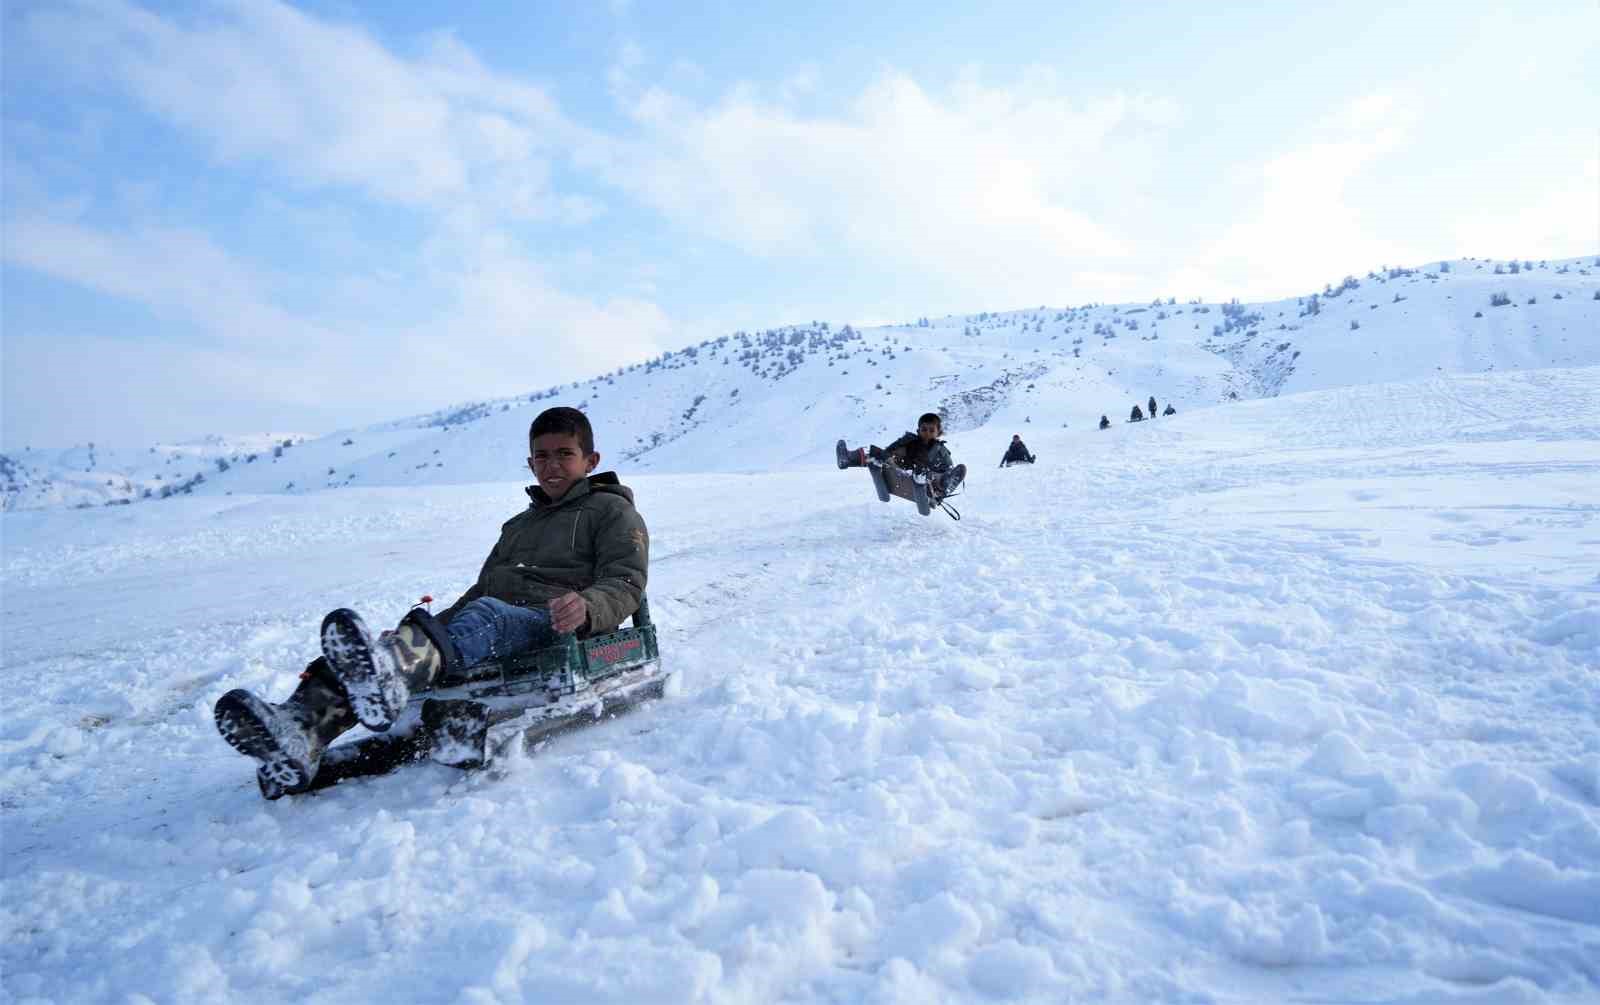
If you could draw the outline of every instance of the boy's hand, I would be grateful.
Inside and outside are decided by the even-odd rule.
[[[587,601],[577,592],[569,592],[550,601],[549,608],[555,630],[562,633],[574,632],[585,625],[587,621]]]

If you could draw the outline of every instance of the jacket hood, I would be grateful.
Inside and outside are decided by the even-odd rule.
[[[524,487],[531,501],[531,505],[536,508],[565,504],[580,498],[592,492],[602,492],[619,495],[633,505],[633,492],[621,483],[615,471],[607,471],[588,476],[584,481],[574,484],[560,500],[553,502],[545,492],[536,484]]]

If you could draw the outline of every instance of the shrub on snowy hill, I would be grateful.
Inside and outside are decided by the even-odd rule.
[[[1340,285],[1336,288],[1330,285],[1325,285],[1324,296],[1330,298],[1334,298],[1338,297],[1347,291],[1359,288],[1360,284],[1358,280],[1352,275],[1347,275],[1342,281]]]

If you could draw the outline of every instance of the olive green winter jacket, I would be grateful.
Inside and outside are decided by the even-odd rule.
[[[566,592],[578,592],[588,604],[588,624],[577,634],[584,636],[613,631],[636,610],[646,585],[649,541],[645,523],[634,507],[631,490],[620,484],[615,472],[603,472],[575,484],[555,503],[536,485],[526,489],[531,501],[528,509],[504,523],[499,540],[483,564],[476,583],[438,617],[446,623],[472,600],[486,596],[521,606],[541,606]]]

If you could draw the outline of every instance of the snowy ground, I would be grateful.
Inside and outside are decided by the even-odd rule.
[[[1348,389],[1233,405],[1100,432],[1028,435],[1037,467],[993,470],[1007,435],[971,433],[952,444],[973,468],[961,523],[875,502],[862,471],[629,477],[653,532],[651,602],[683,694],[471,776],[429,765],[270,805],[211,724],[211,702],[235,685],[286,695],[326,608],[347,603],[387,620],[424,592],[452,600],[523,496],[515,484],[178,499],[159,506],[4,514],[4,674],[0,676],[0,803],[4,809],[0,998],[21,1002],[966,1002],[973,1001],[1572,1002],[1600,997],[1600,370],[1591,367]]]

